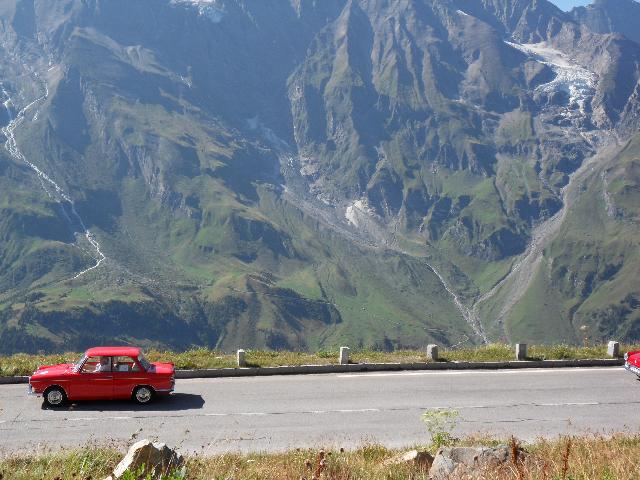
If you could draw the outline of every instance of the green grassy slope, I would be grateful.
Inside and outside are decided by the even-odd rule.
[[[636,167],[640,164],[640,137],[636,136],[622,150],[619,154],[592,172],[581,187],[581,193],[555,239],[545,251],[541,267],[531,287],[509,315],[507,328],[512,338],[534,339],[545,337],[552,341],[550,333],[560,331],[566,341],[592,340],[609,337],[635,339],[640,333],[640,288],[636,282],[640,266],[640,254],[638,214],[640,202],[636,201],[640,185]]]

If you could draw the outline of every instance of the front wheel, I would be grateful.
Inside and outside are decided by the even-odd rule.
[[[54,386],[46,390],[43,395],[45,404],[49,407],[58,407],[63,406],[67,399],[66,394],[61,387]]]
[[[147,386],[138,386],[134,391],[132,396],[134,401],[142,405],[150,403],[154,397],[154,391],[151,387]]]

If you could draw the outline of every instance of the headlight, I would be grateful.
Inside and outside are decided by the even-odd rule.
[[[624,355],[624,360],[627,361],[628,359],[628,353],[627,351]]]

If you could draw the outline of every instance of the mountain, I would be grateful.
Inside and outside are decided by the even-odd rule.
[[[227,350],[238,347],[320,349],[342,344],[380,348],[416,347],[429,342],[451,345],[499,340],[582,342],[583,337],[631,339],[639,327],[633,275],[638,265],[634,166],[640,117],[640,45],[618,34],[593,30],[589,24],[543,0],[279,0],[269,3],[244,0],[59,0],[9,0],[0,6],[0,64],[5,144],[0,160],[0,352],[85,348],[89,344],[127,341],[176,349],[201,344]]]
[[[618,33],[637,43],[640,43],[640,4],[635,0],[596,0],[593,4],[583,7],[576,7],[570,12],[573,18],[578,22],[587,26],[591,31],[599,33]]]

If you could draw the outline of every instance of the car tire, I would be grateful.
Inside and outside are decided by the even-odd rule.
[[[67,397],[65,391],[61,387],[57,386],[52,386],[45,390],[43,394],[44,402],[47,407],[54,408],[60,407],[64,405],[67,401]]]
[[[144,405],[152,402],[155,396],[155,393],[152,387],[144,385],[145,386],[139,386],[134,389],[132,396],[133,400],[140,405]]]

